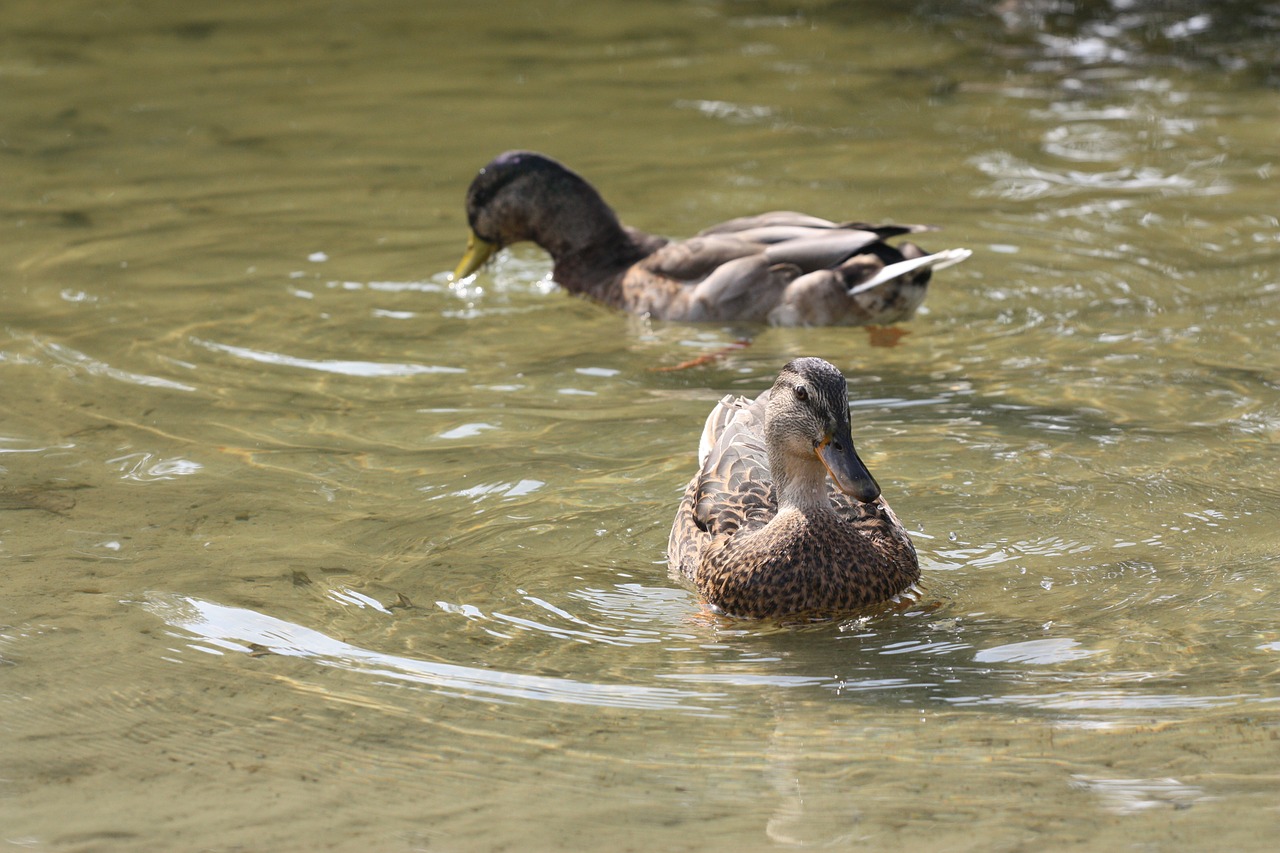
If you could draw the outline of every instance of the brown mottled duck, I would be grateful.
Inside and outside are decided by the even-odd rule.
[[[887,239],[931,229],[927,226],[838,223],[796,212],[776,211],[717,224],[684,241],[672,241],[623,226],[614,212],[587,181],[552,158],[529,151],[506,152],[482,168],[467,190],[466,209],[471,232],[466,251],[454,274],[456,280],[473,274],[502,247],[531,240],[552,255],[554,280],[569,291],[605,304],[661,320],[762,322],[785,326],[890,324],[910,318],[924,299],[932,271],[957,263],[971,255],[968,249],[953,249],[931,254],[908,242],[892,247]]]
[[[722,399],[709,414],[699,444],[699,469],[686,488],[670,534],[668,549],[672,573],[691,581],[710,606],[729,615],[756,618],[803,614],[828,615],[852,611],[888,600],[913,584],[920,576],[915,548],[902,525],[882,497],[878,484],[857,455],[851,437],[846,382],[839,369],[824,360],[810,357],[793,360],[783,368],[773,386],[753,401],[730,395]]]

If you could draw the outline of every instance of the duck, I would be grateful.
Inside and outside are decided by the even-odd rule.
[[[699,443],[698,470],[685,488],[667,542],[670,574],[692,584],[714,612],[740,618],[823,616],[860,611],[898,596],[920,580],[920,570],[914,544],[856,451],[851,435],[846,379],[838,368],[819,357],[801,357],[785,364],[771,387],[752,400],[734,394],[723,397],[709,413]]]
[[[556,160],[533,151],[506,151],[482,168],[471,182],[465,200],[470,231],[466,250],[453,275],[456,282],[473,275],[502,248],[529,240],[551,254],[554,281],[571,293],[657,320],[685,322],[753,322],[779,326],[888,325],[909,319],[923,302],[932,272],[962,261],[972,253],[964,248],[927,253],[912,242],[890,245],[891,238],[932,230],[932,226],[841,223],[792,211],[775,211],[733,219],[707,228],[687,240],[674,241],[625,226],[591,183]]]

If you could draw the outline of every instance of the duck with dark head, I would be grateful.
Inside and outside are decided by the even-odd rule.
[[[470,235],[467,249],[454,274],[457,280],[473,274],[502,247],[531,240],[552,255],[554,280],[569,291],[617,308],[670,321],[762,322],[786,326],[891,324],[910,318],[923,301],[932,272],[959,262],[971,255],[965,248],[928,253],[909,241],[890,246],[890,238],[931,230],[928,226],[840,223],[785,210],[734,219],[708,228],[688,240],[672,241],[625,226],[590,183],[558,162],[535,152],[513,151],[502,154],[480,170],[467,191],[466,206]]]

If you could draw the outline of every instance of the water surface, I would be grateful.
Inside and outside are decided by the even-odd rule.
[[[0,202],[0,553],[5,593],[0,618],[0,843],[33,850],[767,849],[808,845],[847,849],[1269,849],[1277,820],[1280,374],[1273,8],[1240,4],[1152,13],[1085,4],[1075,18],[1031,4],[883,6],[704,2],[445,5],[299,2],[205,7],[8,4],[0,16],[0,175],[7,190]],[[466,236],[461,195],[478,166],[512,146],[546,150],[589,176],[632,225],[678,237],[729,217],[770,208],[944,226],[925,246],[970,246],[974,258],[939,275],[923,311],[892,346],[860,329],[778,330],[650,324],[557,293],[539,250],[519,246],[470,282],[449,280]],[[665,571],[665,539],[706,412],[723,393],[758,394],[789,357],[828,357],[848,374],[858,448],[917,541],[925,576],[923,604],[893,615],[798,628],[714,619]],[[752,343],[702,367],[659,372],[743,339]]]

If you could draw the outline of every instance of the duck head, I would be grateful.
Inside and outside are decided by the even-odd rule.
[[[867,504],[880,496],[880,488],[857,454],[851,436],[846,380],[836,367],[823,359],[808,357],[793,360],[782,369],[771,391],[765,418],[765,435],[771,470],[780,501],[802,504],[827,502],[825,480],[829,475],[841,491]]]
[[[466,209],[470,232],[466,250],[454,273],[454,279],[459,280],[477,271],[500,249],[520,241],[533,241],[558,259],[591,241],[602,228],[620,229],[616,216],[587,181],[554,159],[529,151],[510,151],[500,155],[480,170],[470,185],[466,199]]]

